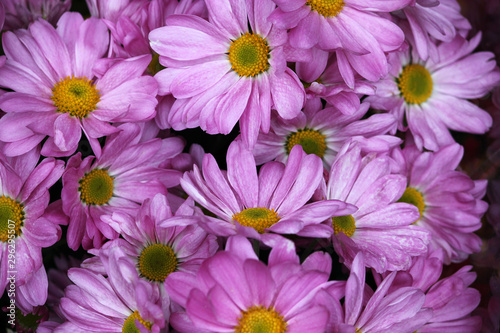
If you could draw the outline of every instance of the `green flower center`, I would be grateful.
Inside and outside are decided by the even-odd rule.
[[[233,219],[237,221],[241,225],[253,228],[261,234],[265,232],[265,229],[270,227],[276,223],[281,219],[276,212],[267,208],[261,207],[256,208],[248,208],[243,210],[237,214],[233,215]]]
[[[164,282],[168,275],[176,270],[178,262],[175,253],[171,247],[163,244],[155,243],[143,249],[139,257],[138,264],[138,268],[141,275],[151,281]]]
[[[411,104],[421,104],[428,100],[432,93],[433,89],[433,83],[432,78],[428,70],[420,64],[411,64],[404,67],[401,74],[397,80],[399,90],[406,103]]]
[[[24,217],[24,212],[23,205],[15,201],[9,197],[2,195],[0,198],[0,241],[4,242],[8,241],[10,235],[17,237],[21,234],[21,229],[23,225]]]
[[[136,319],[150,331],[152,326],[153,325],[149,322],[145,321],[140,315],[138,311],[136,310],[126,319],[122,328],[122,333],[140,333],[140,331],[137,327],[135,323]]]
[[[288,155],[296,144],[301,145],[305,153],[310,154],[314,154],[320,157],[322,159],[327,148],[326,143],[326,136],[320,133],[319,131],[306,128],[300,129],[296,132],[292,133],[287,137],[286,144],[286,148]]]
[[[109,176],[107,170],[101,169],[94,169],[86,174],[79,182],[80,186],[79,188],[81,201],[89,205],[103,205],[109,202],[113,194],[113,181],[114,177]]]
[[[332,217],[333,223],[332,222],[333,225],[334,233],[336,236],[339,232],[343,232],[346,236],[351,237],[354,233],[356,229],[355,222],[355,220],[352,215],[347,215],[343,216]]]
[[[321,15],[325,17],[334,17],[338,15],[342,10],[345,4],[343,0],[307,0],[306,5],[310,6],[312,10],[317,12]]]
[[[69,113],[72,117],[84,118],[92,111],[96,109],[96,105],[100,100],[100,95],[94,84],[85,77],[67,77],[62,79],[56,84],[52,90],[53,94],[51,98],[58,110],[56,111],[63,113]]]
[[[411,204],[417,207],[419,211],[420,215],[419,219],[422,217],[425,210],[426,205],[422,194],[417,190],[411,187],[407,187],[401,198],[397,201]]]
[[[231,43],[228,53],[229,60],[234,71],[240,76],[252,77],[262,73],[268,70],[270,66],[268,60],[270,56],[270,49],[265,39],[256,34],[250,33],[245,33]]]
[[[234,333],[284,333],[287,329],[287,323],[281,315],[277,311],[272,308],[266,308],[262,306],[253,306],[242,312],[242,316],[240,317],[238,325],[234,329]]]

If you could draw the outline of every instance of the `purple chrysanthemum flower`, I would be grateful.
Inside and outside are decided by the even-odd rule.
[[[209,22],[193,15],[172,15],[166,19],[167,26],[152,31],[149,36],[153,50],[160,55],[160,63],[168,67],[155,75],[159,83],[159,95],[171,94],[177,99],[171,109],[168,121],[175,130],[200,126],[204,130],[212,134],[219,133],[228,134],[238,121],[245,145],[253,147],[260,129],[267,133],[270,125],[271,108],[275,109],[282,118],[289,119],[296,116],[302,107],[305,99],[304,88],[294,72],[287,67],[283,47],[287,40],[285,31],[278,29],[266,19],[276,6],[271,0],[207,0],[206,4],[209,12]]]
[[[349,214],[353,212],[353,207],[337,200],[327,200],[306,204],[320,184],[323,169],[321,159],[315,155],[306,155],[299,145],[292,149],[286,166],[278,162],[269,162],[262,166],[258,175],[253,155],[241,141],[234,141],[227,150],[227,173],[220,170],[212,154],[206,154],[203,159],[203,167],[201,173],[196,165],[192,172],[186,172],[181,180],[181,186],[194,200],[219,218],[205,216],[201,222],[203,227],[217,235],[228,236],[238,233],[249,237],[266,241],[273,237],[271,233],[284,234],[294,234],[315,237],[329,237],[332,229],[319,223],[333,216]]]
[[[158,333],[166,324],[166,320],[161,309],[159,295],[154,293],[154,291],[148,283],[140,279],[134,279],[134,275],[126,275],[126,269],[122,272],[118,262],[112,261],[105,276],[84,268],[71,268],[68,272],[68,276],[74,284],[66,287],[65,297],[61,298],[60,308],[67,322],[57,327],[54,332],[66,333],[83,332],[147,332]]]
[[[376,157],[373,153],[361,158],[360,149],[356,144],[346,144],[338,155],[331,168],[325,195],[326,199],[336,199],[355,205],[358,209],[354,214],[333,218],[333,247],[349,268],[358,252],[363,252],[366,265],[373,268],[379,273],[389,270],[407,270],[411,264],[411,257],[426,253],[429,240],[428,232],[422,228],[412,225],[419,217],[418,209],[414,205],[396,202],[404,193],[406,186],[406,176],[391,174],[391,159],[387,156]]]
[[[170,323],[178,332],[303,332],[314,333],[324,332],[328,314],[325,308],[315,302],[315,292],[327,283],[331,268],[331,259],[329,255],[317,252],[308,257],[301,265],[292,242],[285,239],[278,239],[271,251],[267,266],[258,259],[249,241],[241,236],[235,236],[228,239],[226,250],[218,253],[204,262],[196,276],[186,273],[173,274],[167,278],[166,287],[173,300],[180,304],[187,311],[172,314]]]
[[[253,152],[258,165],[275,159],[280,162],[286,162],[294,145],[301,145],[304,151],[309,154],[314,154],[322,158],[324,166],[328,171],[338,152],[345,143],[352,140],[357,141],[365,152],[384,152],[400,144],[401,140],[395,136],[385,135],[388,131],[396,126],[396,120],[392,115],[376,114],[362,120],[369,108],[369,103],[362,103],[358,109],[351,114],[345,114],[335,106],[323,107],[319,98],[306,102],[303,112],[297,117],[290,120],[284,120],[273,116],[269,133],[260,133]]]
[[[157,193],[167,194],[166,188],[178,185],[181,173],[175,170],[164,169],[160,165],[167,159],[174,157],[182,151],[184,145],[181,139],[175,137],[164,139],[154,139],[141,142],[141,132],[139,126],[134,124],[124,124],[117,128],[121,131],[109,136],[100,158],[90,156],[82,160],[80,152],[69,159],[66,170],[63,176],[63,187],[61,195],[64,213],[70,217],[67,240],[69,247],[75,250],[82,244],[84,249],[99,248],[105,238],[110,239],[118,237],[118,233],[107,223],[100,218],[104,215],[111,215],[115,212],[120,211],[133,215],[145,199],[154,197]]]
[[[442,147],[438,152],[421,152],[414,146],[409,146],[402,150],[395,150],[393,156],[402,168],[401,173],[408,177],[407,188],[399,201],[412,204],[417,207],[420,213],[420,218],[414,224],[430,231],[430,247],[431,251],[439,249],[443,250],[441,259],[445,264],[465,260],[469,254],[480,251],[482,240],[472,232],[482,227],[481,218],[486,211],[488,206],[486,202],[480,200],[486,192],[487,181],[473,181],[465,174],[456,170],[463,155],[463,147],[457,144]]]
[[[305,49],[315,47],[336,53],[339,70],[344,80],[349,87],[354,88],[354,76],[356,72],[368,80],[375,82],[384,77],[389,69],[385,52],[390,52],[399,48],[404,40],[404,33],[398,26],[379,13],[386,13],[404,8],[413,0],[378,1],[340,0],[273,0],[278,4],[278,8],[272,13],[269,20],[282,29],[290,29],[289,36],[290,43],[293,47]]]
[[[33,22],[41,18],[47,20],[50,24],[55,25],[61,16],[71,8],[71,0],[2,0],[2,4],[5,9],[5,30],[26,29]],[[0,25],[0,31],[2,31],[1,23]]]
[[[34,306],[45,304],[47,297],[47,278],[42,259],[42,248],[48,247],[54,244],[61,237],[61,230],[58,224],[66,223],[64,218],[60,219],[54,211],[61,208],[55,204],[48,207],[50,196],[48,190],[61,176],[64,170],[64,162],[50,158],[45,159],[37,165],[40,155],[36,150],[20,157],[10,158],[0,157],[0,289],[3,293],[10,277],[15,276],[17,306],[26,312],[30,312]]]
[[[432,311],[425,306],[425,294],[417,287],[401,286],[394,282],[398,272],[392,272],[386,276],[374,293],[368,287],[365,283],[365,265],[363,253],[358,253],[352,263],[350,275],[346,282],[335,282],[317,295],[321,299],[320,304],[328,308],[330,314],[328,327],[330,332],[337,333],[378,333],[387,332],[410,333],[416,331],[432,316]],[[338,300],[345,296],[343,307]]]
[[[119,232],[124,239],[120,238],[106,243],[100,250],[89,251],[99,257],[98,267],[101,261],[105,267],[109,266],[111,261],[119,262],[122,270],[127,270],[148,282],[161,294],[161,303],[165,314],[169,314],[170,302],[169,297],[165,292],[163,284],[167,276],[176,272],[187,272],[195,274],[204,260],[214,255],[218,248],[216,236],[207,233],[196,224],[197,219],[193,217],[194,211],[194,202],[189,198],[173,215],[166,197],[161,194],[156,194],[152,200],[145,200],[135,218],[119,212],[106,217],[106,221]],[[85,261],[84,266],[92,269],[97,258]]]
[[[450,43],[442,43],[437,46],[438,56],[437,61],[430,58],[426,61],[421,60],[415,50],[389,55],[392,68],[387,78],[376,83],[376,94],[366,98],[373,108],[387,110],[397,117],[399,130],[406,130],[406,122],[419,149],[437,150],[441,147],[455,142],[448,130],[480,134],[485,133],[492,124],[491,115],[466,99],[480,98],[500,82],[500,73],[497,69],[493,54],[489,52],[471,53],[478,44],[481,36],[477,34],[470,42],[458,35]]]
[[[151,59],[150,55],[116,61],[97,75],[93,70],[98,61],[107,52],[109,37],[107,28],[100,20],[93,18],[84,21],[79,13],[65,13],[59,21],[57,30],[44,20],[35,21],[27,31],[6,32],[3,36],[3,45],[7,58],[6,63],[0,69],[0,85],[15,91],[6,93],[0,97],[0,108],[7,113],[0,120],[0,126],[6,130],[0,132],[0,140],[5,142],[4,153],[8,155],[20,155],[34,148],[47,137],[41,152],[46,156],[67,156],[73,154],[76,149],[83,130],[97,156],[101,155],[98,138],[118,131],[110,122],[124,122],[143,121],[153,118],[155,113],[157,86],[156,80],[149,76],[142,76]]]

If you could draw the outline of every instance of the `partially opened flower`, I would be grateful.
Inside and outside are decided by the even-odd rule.
[[[48,210],[50,196],[48,190],[61,176],[64,170],[64,162],[50,158],[45,159],[37,165],[40,156],[37,150],[32,152],[16,158],[0,158],[0,289],[2,293],[9,282],[8,278],[12,276],[14,271],[16,290],[16,306],[20,308],[25,312],[30,312],[34,306],[43,305],[47,299],[47,277],[42,258],[42,248],[49,247],[59,240],[61,234],[61,230],[58,224],[66,223],[65,219],[56,218],[56,214],[50,217],[48,213],[61,208],[52,204]]]
[[[123,124],[118,128],[121,132],[111,135],[107,140],[100,158],[89,156],[82,160],[80,152],[69,159],[66,171],[63,177],[62,201],[64,213],[70,217],[70,222],[67,237],[69,247],[75,250],[82,244],[84,249],[99,248],[105,239],[115,239],[119,234],[107,223],[100,218],[104,215],[110,215],[118,211],[134,215],[137,210],[145,199],[151,198],[158,193],[167,194],[167,187],[178,186],[181,173],[175,170],[165,169],[159,166],[167,159],[174,157],[183,150],[183,141],[175,137],[162,140],[158,138],[140,142],[141,136],[140,126],[133,124]]]
[[[492,118],[487,112],[467,100],[482,97],[496,85],[500,82],[500,72],[496,67],[494,56],[491,52],[471,53],[480,41],[481,35],[479,34],[469,41],[458,35],[450,43],[442,43],[437,46],[438,58],[425,60],[420,59],[415,49],[390,55],[392,68],[387,78],[376,83],[377,89],[375,95],[366,98],[373,108],[389,111],[397,117],[399,130],[409,129],[413,136],[418,149],[438,150],[439,148],[454,142],[449,130],[480,134],[485,133],[490,127],[492,123]]]
[[[407,270],[411,264],[411,258],[426,253],[429,240],[428,232],[417,226],[412,225],[419,217],[419,210],[411,204],[396,202],[404,192],[406,187],[406,176],[391,174],[391,159],[387,156],[376,157],[372,154],[362,157],[360,153],[360,148],[355,144],[346,144],[338,155],[331,168],[325,195],[326,199],[334,199],[341,200],[356,206],[358,210],[349,215],[333,217],[333,224],[334,234],[332,238],[334,248],[346,265],[350,267],[357,253],[363,252],[365,265],[373,268],[379,273],[389,270]]]
[[[240,236],[235,236],[228,239],[226,250],[219,252],[204,262],[196,276],[188,273],[178,273],[167,278],[167,290],[173,299],[186,310],[182,312],[172,314],[171,324],[179,332],[301,332],[316,333],[324,332],[328,315],[326,309],[315,302],[316,291],[327,283],[331,268],[331,257],[318,252],[308,257],[301,265],[293,244],[290,240],[278,239],[270,253],[268,265],[259,261],[248,240]]]
[[[251,238],[266,240],[273,238],[272,234],[292,234],[315,237],[328,237],[332,230],[320,223],[333,216],[349,214],[355,210],[352,206],[337,200],[325,200],[307,204],[322,179],[323,169],[320,158],[315,155],[306,155],[298,145],[292,149],[286,166],[278,162],[269,162],[262,166],[258,175],[253,155],[240,141],[234,141],[229,147],[227,157],[227,174],[218,168],[212,155],[206,154],[203,159],[203,167],[201,172],[195,165],[192,172],[186,172],[181,180],[181,186],[194,200],[219,218],[205,216],[201,222],[203,227],[217,235],[227,236],[239,233]]]
[[[290,120],[285,120],[273,116],[269,133],[260,133],[253,152],[258,165],[272,160],[276,160],[285,163],[294,145],[301,145],[306,154],[314,154],[323,159],[324,166],[328,171],[338,152],[345,143],[352,140],[358,142],[365,152],[382,152],[400,144],[401,140],[393,135],[385,135],[396,126],[396,120],[392,115],[384,114],[376,114],[362,120],[369,108],[369,103],[363,103],[353,113],[345,114],[337,106],[329,106],[324,109],[319,99],[313,99],[305,103],[304,112],[297,117]]]
[[[463,155],[463,149],[458,143],[443,147],[436,152],[421,152],[414,146],[408,146],[401,150],[395,150],[393,156],[398,161],[404,175],[408,177],[408,183],[405,191],[398,201],[412,204],[419,208],[420,218],[414,224],[429,231],[431,236],[429,245],[431,250],[442,250],[441,260],[446,264],[465,260],[472,253],[479,252],[483,241],[473,232],[482,227],[481,218],[488,208],[487,203],[481,200],[486,190],[486,181],[474,181],[466,174],[456,170]]]
[[[303,106],[305,96],[304,89],[295,73],[287,67],[283,47],[287,40],[285,31],[278,29],[266,19],[276,5],[270,0],[207,0],[206,4],[209,12],[209,22],[193,15],[172,15],[166,19],[167,26],[152,31],[149,36],[153,50],[160,55],[160,63],[167,67],[155,75],[159,83],[159,95],[171,94],[177,99],[170,111],[168,121],[175,130],[200,126],[204,130],[211,134],[221,133],[228,134],[238,122],[245,144],[249,147],[253,147],[260,127],[266,133],[269,129],[271,108],[275,109],[281,117],[288,119],[295,117]]]
[[[141,56],[117,61],[97,75],[93,70],[97,62],[107,52],[109,37],[107,29],[101,20],[93,18],[84,21],[79,13],[65,13],[59,21],[57,30],[44,20],[39,20],[31,24],[28,31],[6,32],[3,36],[3,45],[7,58],[6,63],[0,69],[0,86],[14,90],[0,97],[0,108],[7,113],[0,120],[0,126],[6,130],[0,132],[0,140],[5,142],[4,153],[11,156],[20,155],[34,148],[46,138],[41,153],[46,156],[69,156],[75,152],[83,130],[97,157],[101,149],[97,139],[117,131],[110,123],[144,121],[153,118],[155,114],[157,84],[155,78],[142,75],[151,60],[151,56]]]
[[[71,0],[2,0],[2,4],[5,9],[5,30],[26,29],[32,23],[41,18],[47,20],[50,24],[55,25],[61,16],[71,8]],[[0,23],[0,31],[2,31],[2,26]]]

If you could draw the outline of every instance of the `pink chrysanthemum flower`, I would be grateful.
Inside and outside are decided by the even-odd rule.
[[[441,43],[437,48],[439,58],[436,61],[430,58],[426,61],[421,60],[413,48],[411,52],[404,52],[390,55],[392,69],[387,78],[376,83],[376,94],[366,98],[373,108],[387,110],[397,117],[399,130],[406,130],[406,122],[419,149],[437,150],[441,147],[454,142],[449,130],[480,134],[485,133],[492,124],[491,115],[466,99],[481,98],[496,85],[500,82],[500,72],[496,68],[494,56],[491,52],[480,52],[471,54],[472,50],[478,45],[481,37],[479,33],[470,42],[458,35],[449,43]]]
[[[153,118],[155,114],[157,84],[155,78],[142,75],[152,58],[144,56],[118,61],[106,68],[96,76],[93,69],[98,61],[107,52],[109,36],[105,25],[100,20],[93,18],[84,21],[79,13],[65,13],[59,21],[57,30],[45,21],[41,20],[34,22],[27,31],[6,32],[3,36],[3,46],[8,60],[0,69],[0,86],[14,90],[0,97],[0,108],[7,113],[0,120],[0,126],[6,130],[0,132],[0,140],[6,142],[4,152],[8,155],[20,155],[36,147],[46,137],[41,153],[46,156],[67,156],[73,154],[76,149],[83,130],[97,156],[101,155],[98,138],[117,131],[109,122],[125,122],[142,121]]]
[[[265,241],[275,237],[271,234],[293,234],[314,237],[330,237],[331,229],[319,223],[333,216],[348,214],[353,212],[352,206],[336,200],[327,200],[306,204],[320,184],[323,168],[320,158],[314,155],[306,155],[298,145],[292,149],[286,166],[278,162],[269,162],[262,166],[258,175],[253,154],[246,149],[241,141],[234,141],[227,150],[227,172],[220,171],[212,154],[206,154],[203,159],[203,167],[201,173],[197,166],[193,166],[193,172],[186,172],[181,180],[181,186],[194,200],[219,218],[205,216],[201,222],[202,226],[216,235],[225,236],[237,234]]]
[[[392,115],[376,114],[362,120],[369,108],[369,103],[362,103],[354,113],[348,115],[344,113],[335,106],[323,107],[319,98],[306,102],[303,113],[291,120],[284,120],[273,116],[269,133],[260,133],[253,152],[258,165],[274,159],[280,162],[286,162],[292,149],[295,145],[301,145],[306,154],[314,154],[322,158],[324,166],[328,171],[338,152],[345,143],[352,140],[357,141],[365,152],[384,152],[401,143],[400,139],[391,135],[385,135],[388,131],[396,126],[396,120]]]
[[[409,333],[417,331],[432,315],[432,311],[425,306],[425,296],[422,290],[416,287],[398,285],[395,281],[397,273],[392,272],[386,276],[374,293],[369,288],[365,283],[365,265],[363,253],[358,253],[352,263],[350,275],[346,282],[335,282],[317,295],[321,299],[320,304],[328,308],[330,314],[328,326],[328,332],[341,333],[377,333],[388,332]],[[338,299],[344,297],[343,307]]]
[[[358,252],[363,252],[366,266],[374,268],[379,273],[386,271],[407,270],[411,264],[411,257],[426,254],[429,236],[427,231],[417,226],[412,225],[419,217],[418,209],[414,205],[396,202],[404,193],[406,186],[406,176],[391,174],[391,159],[387,156],[375,157],[373,153],[361,158],[360,149],[356,144],[346,144],[336,158],[331,168],[328,182],[325,192],[325,198],[341,200],[354,205],[359,209],[351,215],[333,217],[333,224],[334,234],[332,238],[334,248],[345,264],[350,267],[354,258]]]
[[[469,254],[480,251],[482,240],[472,232],[482,227],[481,218],[486,211],[488,206],[485,202],[480,200],[486,192],[487,181],[473,181],[465,174],[456,170],[463,155],[463,148],[456,143],[442,148],[435,153],[429,152],[422,153],[414,146],[409,146],[402,150],[395,150],[393,156],[401,167],[401,173],[408,177],[407,188],[399,201],[412,204],[417,207],[420,213],[420,218],[414,224],[429,231],[431,237],[429,246],[431,250],[443,249],[441,260],[445,263],[455,262],[465,260]]]
[[[5,30],[26,29],[33,22],[41,18],[46,20],[53,25],[55,25],[61,16],[71,8],[71,0],[2,0],[2,4],[5,9]],[[0,31],[2,31],[1,24],[0,26]]]
[[[467,31],[471,29],[471,25],[466,18],[462,16],[460,4],[455,0],[417,0],[411,5],[406,7],[402,10],[394,13],[395,16],[407,19],[397,23],[412,36],[410,36],[421,59],[427,60],[429,56],[436,57],[437,53],[436,46],[434,41],[451,42],[457,33],[462,33],[461,35],[465,37]]]
[[[61,233],[59,225],[67,222],[63,219],[58,219],[57,215],[51,214],[53,209],[57,210],[59,207],[52,205],[48,208],[50,196],[48,190],[61,176],[64,170],[64,162],[50,158],[45,159],[37,166],[40,155],[38,151],[33,151],[20,157],[10,158],[0,158],[0,290],[4,292],[11,276],[15,276],[15,284],[16,306],[26,312],[31,312],[33,306],[44,305],[47,298],[47,278],[42,259],[42,248],[49,247],[59,240]]]
[[[161,302],[165,314],[169,313],[170,302],[169,297],[165,292],[163,284],[167,276],[176,272],[187,272],[195,274],[204,260],[214,255],[218,248],[216,236],[207,233],[196,224],[197,219],[193,217],[194,211],[194,202],[189,198],[173,215],[166,197],[161,194],[156,194],[152,200],[146,199],[135,218],[118,212],[106,217],[106,221],[118,231],[124,239],[118,239],[108,242],[99,250],[91,250],[90,252],[98,256],[104,267],[110,266],[110,261],[119,262],[121,269],[126,270],[150,283],[161,295]],[[84,262],[85,267],[90,268],[95,259]]]
[[[226,250],[218,253],[204,262],[196,276],[186,273],[174,274],[167,278],[167,290],[173,300],[185,308],[186,313],[173,313],[170,323],[178,332],[264,332],[300,332],[317,333],[324,332],[328,314],[325,308],[315,302],[316,291],[327,283],[331,268],[331,259],[328,254],[317,252],[308,257],[301,265],[292,242],[285,239],[279,239],[271,251],[267,266],[258,259],[249,241],[241,236],[235,236],[228,239]]]
[[[184,144],[179,138],[156,139],[140,142],[141,134],[139,126],[132,124],[124,124],[119,127],[120,132],[109,137],[103,149],[102,157],[97,158],[90,156],[82,160],[80,152],[68,160],[66,171],[62,177],[63,187],[61,195],[64,213],[70,217],[67,240],[69,247],[75,250],[82,244],[83,249],[100,248],[105,238],[110,239],[116,238],[119,234],[109,225],[100,218],[104,215],[110,215],[119,211],[133,215],[145,199],[154,197],[157,193],[167,194],[166,188],[178,185],[181,172],[162,168],[159,165],[167,159],[175,156],[181,152]]]
[[[167,18],[167,26],[152,31],[149,36],[153,50],[160,55],[160,63],[168,67],[155,75],[159,83],[159,95],[171,94],[177,99],[169,113],[169,122],[175,130],[200,126],[204,130],[211,134],[219,133],[226,134],[230,132],[238,121],[244,141],[248,147],[253,147],[260,129],[267,133],[270,125],[271,108],[275,109],[282,118],[289,119],[296,116],[302,108],[305,98],[304,88],[294,72],[287,67],[283,47],[287,40],[285,31],[276,28],[266,18],[276,6],[271,0],[207,0],[206,4],[209,12],[209,22],[195,16],[187,15],[173,15]]]
[[[290,29],[289,36],[290,43],[293,47],[307,49],[315,46],[323,50],[336,52],[339,70],[344,80],[349,87],[354,88],[354,76],[356,72],[368,80],[376,82],[387,74],[389,68],[385,52],[390,52],[399,48],[404,40],[404,33],[398,26],[378,13],[387,13],[401,9],[408,5],[413,0],[380,1],[336,0],[273,0],[279,6],[268,19],[281,29]]]
[[[110,262],[110,267],[106,273],[107,277],[84,268],[71,268],[68,272],[68,276],[74,284],[67,287],[65,291],[65,296],[61,300],[60,307],[64,317],[69,321],[55,328],[55,332],[67,333],[82,332],[147,332],[158,333],[166,324],[166,320],[161,309],[159,297],[145,281],[138,279],[134,279],[134,275],[125,275],[120,269],[119,262]]]

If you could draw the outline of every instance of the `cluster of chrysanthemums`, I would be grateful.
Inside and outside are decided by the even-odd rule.
[[[17,332],[208,332],[269,333],[480,332],[483,319],[474,312],[480,301],[480,292],[470,287],[476,276],[469,265],[441,277],[443,266],[463,261],[481,250],[482,240],[475,234],[489,205],[483,200],[488,181],[472,179],[459,167],[464,151],[451,134],[458,132],[485,134],[494,119],[474,102],[500,84],[500,73],[492,52],[476,52],[482,34],[472,34],[470,22],[462,16],[456,0],[87,0],[90,18],[70,10],[71,0],[1,0],[0,9],[3,54],[0,58],[0,284],[4,296],[14,289]],[[209,134],[241,133],[228,147],[225,164],[196,144],[187,147],[181,131],[198,127]],[[57,257],[46,270],[48,258],[41,254],[64,238],[58,251],[81,254]],[[498,327],[496,302],[482,315],[492,328]],[[87,142],[91,153],[82,154],[82,142]]]

